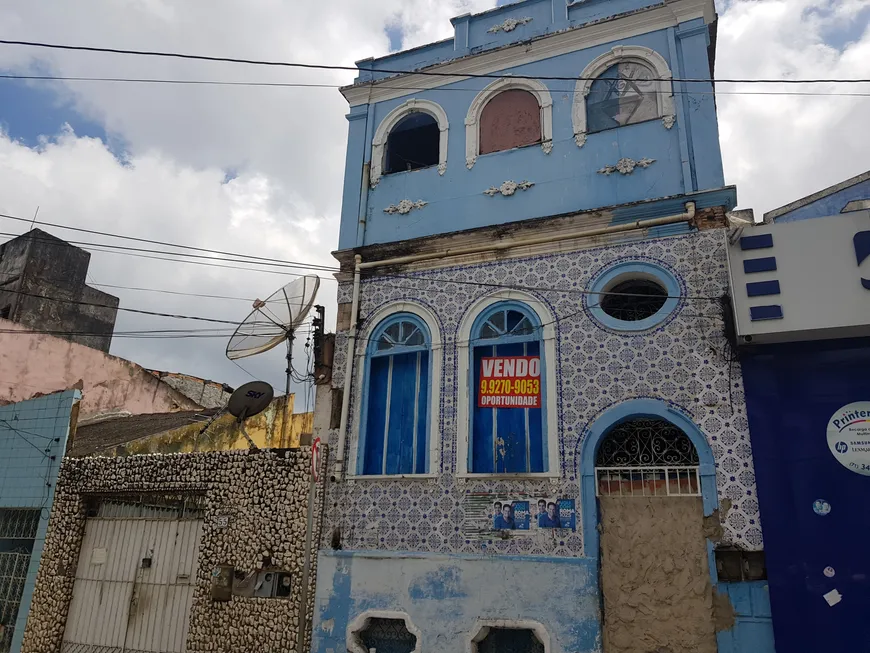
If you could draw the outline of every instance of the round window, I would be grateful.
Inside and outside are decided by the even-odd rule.
[[[680,296],[684,294],[674,274],[661,265],[645,261],[626,261],[607,268],[594,279],[586,299],[588,310],[597,321],[606,327],[621,331],[642,331],[656,326],[672,315],[678,306]]]
[[[640,321],[655,315],[664,305],[668,297],[668,292],[662,285],[655,281],[648,279],[637,278],[618,282],[602,294],[600,304],[602,311],[615,319],[625,321]]]

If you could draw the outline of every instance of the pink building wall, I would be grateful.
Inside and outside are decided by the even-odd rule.
[[[27,333],[30,328],[5,320],[0,321],[0,403],[10,403],[71,388],[80,383],[83,396],[80,406],[79,419],[83,420],[100,414],[125,411],[135,414],[142,414],[199,409],[199,405],[175,390],[135,363],[49,335]]]

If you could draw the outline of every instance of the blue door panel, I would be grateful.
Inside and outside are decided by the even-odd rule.
[[[767,581],[749,581],[747,582],[719,583],[718,592],[727,595],[735,612],[735,625],[731,630],[719,632],[717,638],[719,653],[775,653],[773,629],[770,609],[769,586]]]

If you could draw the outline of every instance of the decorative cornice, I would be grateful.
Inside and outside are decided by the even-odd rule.
[[[497,33],[501,31],[506,32],[511,32],[519,26],[524,25],[532,21],[533,17],[525,17],[517,19],[515,18],[509,17],[499,24],[493,26],[486,31],[489,33]]]
[[[704,0],[676,0],[647,8],[628,15],[619,15],[601,22],[545,35],[535,39],[535,46],[530,48],[526,42],[501,47],[472,56],[452,60],[426,68],[426,72],[435,71],[452,74],[447,76],[436,76],[412,74],[389,78],[373,83],[359,83],[340,89],[351,107],[407,96],[411,91],[395,87],[395,79],[402,79],[402,85],[420,91],[439,87],[465,80],[464,74],[489,74],[568,53],[626,39],[653,31],[677,26],[681,22],[701,18],[709,25],[715,18],[712,1]]]
[[[618,172],[624,175],[628,175],[632,173],[636,167],[646,168],[656,161],[654,159],[644,158],[640,160],[636,161],[630,158],[622,158],[614,165],[608,165],[598,170],[597,172],[608,176],[614,172]]]
[[[396,214],[405,215],[416,209],[420,209],[427,205],[428,202],[421,200],[415,202],[407,199],[403,199],[395,205],[391,205],[383,209],[384,212],[390,214]]]
[[[511,196],[515,194],[517,190],[526,190],[535,185],[533,182],[526,181],[516,182],[509,180],[504,182],[498,187],[493,186],[482,192],[492,197],[499,193],[503,196]]]

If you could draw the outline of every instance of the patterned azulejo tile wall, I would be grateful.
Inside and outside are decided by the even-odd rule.
[[[409,300],[425,305],[438,317],[444,348],[440,404],[436,418],[442,438],[436,479],[358,480],[332,484],[324,517],[325,546],[333,527],[340,527],[344,548],[429,552],[567,556],[583,556],[579,489],[580,445],[588,425],[609,408],[636,397],[664,399],[689,415],[706,435],[716,460],[719,499],[732,502],[724,520],[724,541],[752,550],[763,548],[740,366],[731,360],[724,336],[720,297],[728,292],[725,235],[721,229],[579,251],[396,275],[363,282],[360,300],[363,339],[372,326],[364,318],[389,303]],[[475,301],[498,290],[500,286],[520,286],[547,305],[556,318],[556,402],[561,472],[559,480],[457,479],[457,423],[469,417],[457,414],[457,344],[459,324]],[[638,333],[618,333],[607,330],[589,315],[585,290],[604,269],[628,260],[645,260],[667,268],[680,281],[682,299],[670,318],[653,329]],[[472,493],[576,498],[578,531],[542,529],[524,537],[506,539],[470,536],[464,527],[467,497]],[[337,334],[333,386],[342,387],[346,350],[345,334]],[[351,285],[345,283],[339,290],[339,302],[350,302]],[[358,425],[351,419],[346,447],[358,432]],[[360,393],[352,388],[351,416]],[[337,445],[337,431],[330,434],[331,446]]]

